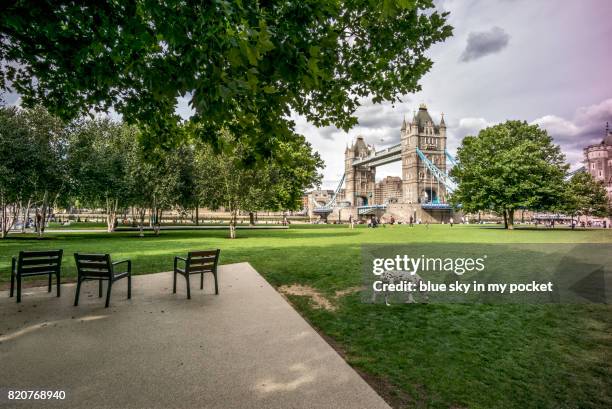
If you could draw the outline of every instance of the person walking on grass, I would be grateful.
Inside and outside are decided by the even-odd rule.
[[[353,214],[349,215],[349,225],[350,229],[354,229],[354,220],[352,216],[352,215]]]
[[[449,221],[451,229],[453,227],[454,221],[453,217],[450,217]]]
[[[414,227],[414,220],[413,216],[410,216],[409,221],[409,225],[410,227]]]

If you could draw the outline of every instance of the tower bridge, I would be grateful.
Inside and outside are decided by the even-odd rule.
[[[345,171],[341,181],[325,205],[316,205],[313,199],[311,209],[312,215],[318,215],[333,220],[347,220],[350,215],[356,219],[374,215],[406,222],[411,218],[415,221],[446,222],[453,214],[453,209],[448,202],[448,197],[456,188],[456,184],[448,174],[448,169],[454,164],[454,160],[446,148],[446,126],[443,115],[439,123],[435,124],[425,105],[421,104],[410,122],[404,119],[400,132],[400,143],[378,151],[372,146],[366,144],[363,137],[358,137],[352,145],[345,150]],[[401,162],[401,178],[389,177],[379,182],[375,180],[376,168],[394,162]]]

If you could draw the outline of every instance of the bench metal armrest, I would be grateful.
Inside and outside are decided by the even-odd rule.
[[[176,271],[178,267],[178,261],[180,260],[187,264],[187,262],[186,258],[178,256],[175,256],[174,259],[174,270],[172,271]]]
[[[131,273],[131,260],[127,259],[123,260],[117,261],[116,262],[112,262],[113,269],[113,273],[115,272],[114,269],[114,267],[120,264],[127,263],[127,272],[130,273]]]

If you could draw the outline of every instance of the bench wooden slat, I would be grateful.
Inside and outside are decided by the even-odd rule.
[[[109,266],[107,262],[90,262],[78,261],[78,267],[82,269],[90,269],[105,270],[109,270]]]
[[[207,258],[189,259],[188,261],[190,265],[198,265],[214,263],[215,259],[215,257],[210,257],[212,258]]]
[[[212,261],[211,261],[203,263],[198,263],[194,264],[194,263],[189,264],[190,269],[197,268],[203,268],[210,267],[212,268],[215,264],[214,260]]]
[[[21,267],[19,271],[21,275],[39,274],[48,273],[55,273],[59,269],[59,265],[52,266],[46,265],[42,266],[33,266]]]
[[[52,251],[21,251],[20,254],[20,258],[22,259],[26,258],[49,257],[60,257],[63,251],[59,250],[54,250]]]
[[[207,250],[205,251],[197,251],[189,252],[188,255],[189,258],[208,257],[215,257],[217,254],[217,250]]]
[[[100,262],[104,261],[105,262],[108,260],[107,255],[103,254],[82,254],[76,253],[75,255],[75,259],[79,261],[83,261],[86,262],[90,261],[97,262],[95,261]]]
[[[80,276],[91,277],[110,277],[110,273],[107,269],[107,271],[95,270],[84,269],[80,269],[79,272]]]
[[[59,257],[53,257],[55,258],[47,257],[45,258],[39,258],[33,259],[35,258],[22,259],[20,265],[23,266],[46,265],[56,265],[60,264],[61,260]]]

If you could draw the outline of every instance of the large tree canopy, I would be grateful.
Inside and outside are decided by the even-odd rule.
[[[289,140],[294,136],[290,114],[293,110],[317,125],[335,125],[346,130],[357,122],[353,115],[361,98],[372,98],[374,102],[396,101],[400,95],[420,90],[418,81],[433,64],[424,54],[430,46],[450,36],[453,30],[446,23],[446,15],[431,11],[433,0],[313,0],[166,2],[152,0],[80,2],[64,0],[39,2],[15,1],[0,13],[0,88],[21,93],[25,105],[40,103],[64,119],[72,119],[93,109],[105,111],[114,107],[128,122],[139,124],[145,133],[145,142],[150,146],[172,145],[180,135],[179,118],[175,113],[178,97],[188,95],[203,139],[215,142],[225,129],[247,141],[257,154],[268,154],[275,148],[268,143],[271,136]]]
[[[466,136],[458,150],[457,165],[451,170],[451,174],[459,183],[458,189],[453,193],[452,202],[462,205],[463,210],[470,212],[492,210],[504,215],[507,227],[512,228],[515,210],[519,208],[550,209],[556,206],[563,199],[564,189],[564,177],[568,167],[558,145],[554,144],[550,136],[536,125],[529,125],[525,122],[517,121],[509,121],[480,131],[479,136]]]
[[[322,177],[317,171],[324,165],[318,153],[312,151],[311,145],[301,135],[297,135],[289,142],[281,144],[274,149],[274,155],[266,160],[259,161],[251,167],[242,166],[246,157],[252,154],[239,140],[225,131],[219,142],[231,147],[216,153],[207,145],[197,147],[195,157],[200,174],[200,185],[201,203],[212,209],[223,207],[231,213],[230,228],[230,237],[235,238],[238,212],[242,210],[251,212],[264,209],[273,211],[286,210],[296,210],[301,208],[303,192],[319,183]]]
[[[609,206],[606,189],[603,183],[593,178],[591,174],[586,171],[574,174],[565,184],[564,199],[559,205],[557,210],[561,211],[573,216],[579,215],[594,216],[606,216],[609,211]]]

